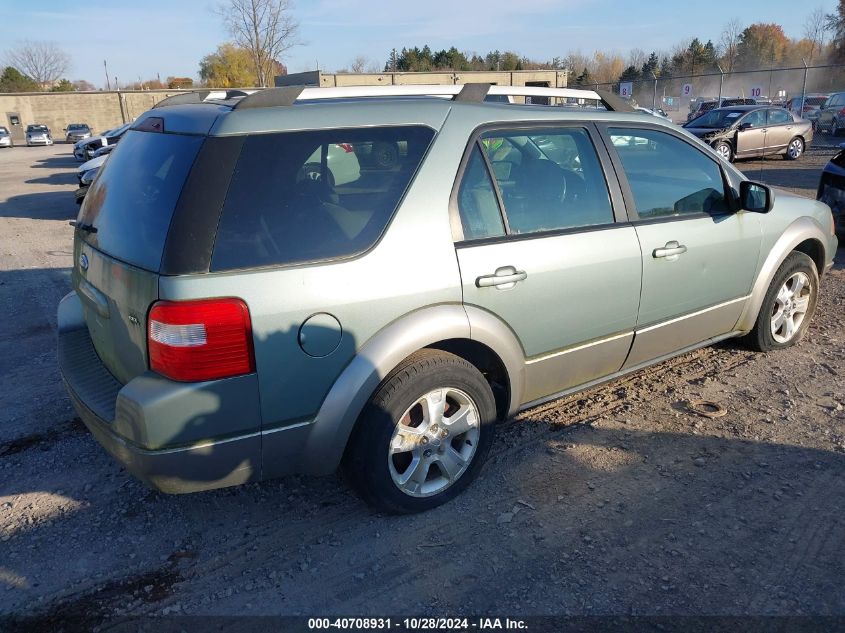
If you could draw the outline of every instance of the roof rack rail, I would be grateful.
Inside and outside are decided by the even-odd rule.
[[[226,89],[227,90],[206,90],[186,92],[172,95],[156,103],[152,109],[177,105],[202,103],[209,99],[222,100],[226,100],[238,97],[246,97],[249,93],[242,90]]]
[[[458,102],[482,103],[489,96],[536,97],[551,99],[575,99],[599,102],[610,111],[634,111],[633,107],[625,101],[609,93],[589,90],[566,88],[554,88],[527,86],[505,86],[469,83],[471,84],[372,86],[318,87],[292,86],[263,89],[248,95],[233,105],[233,109],[261,108],[265,107],[290,106],[299,101],[376,97],[402,97],[427,96],[453,99]]]
[[[256,108],[280,106],[292,106],[299,96],[306,90],[305,86],[284,86],[286,87],[270,88],[261,90],[247,96],[236,103],[232,109],[239,109]]]

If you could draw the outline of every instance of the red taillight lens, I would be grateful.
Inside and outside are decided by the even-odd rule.
[[[338,147],[342,148],[346,153],[351,153],[355,150],[354,149],[352,145],[348,143],[340,143],[339,142]]]
[[[250,315],[246,304],[240,299],[227,298],[208,300],[171,302],[165,301],[154,303],[148,318],[148,341],[150,369],[176,381],[191,382],[218,379],[255,372],[255,366]]]
[[[844,116],[845,116],[845,107],[844,107],[839,111],[839,115]]]

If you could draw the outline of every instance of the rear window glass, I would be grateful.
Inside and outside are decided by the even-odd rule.
[[[306,262],[354,255],[372,246],[388,224],[433,137],[433,130],[420,126],[397,127],[276,133],[252,136],[246,139],[233,176],[222,212],[211,263],[213,271]]]
[[[120,151],[110,155],[86,196],[79,215],[78,222],[92,225],[98,230],[92,233],[82,232],[83,239],[94,247],[122,261],[152,271],[158,271],[167,234],[175,206],[187,176],[205,137],[133,131],[126,133],[120,144]]]

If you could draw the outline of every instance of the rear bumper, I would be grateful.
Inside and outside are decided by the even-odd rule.
[[[82,306],[74,291],[63,299],[59,307],[58,361],[63,380],[74,407],[86,426],[111,455],[136,477],[167,493],[184,493],[240,484],[261,479],[261,450],[260,415],[256,375],[251,375],[225,380],[194,384],[175,383],[150,372],[144,373],[123,386],[112,376],[97,356],[83,319]]]

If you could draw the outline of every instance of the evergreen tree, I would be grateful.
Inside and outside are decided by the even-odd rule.
[[[659,66],[659,59],[656,52],[652,52],[647,60],[643,65],[641,70],[641,74],[643,78],[650,78],[653,73],[657,73]]]
[[[15,68],[11,66],[7,66],[0,77],[0,93],[9,92],[27,92],[40,91],[40,85],[28,76],[21,73]]]

